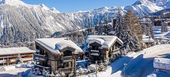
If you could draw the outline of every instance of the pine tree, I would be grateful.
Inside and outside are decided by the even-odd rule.
[[[137,17],[133,15],[133,13],[129,11],[125,16],[121,15],[121,13],[119,9],[118,12],[116,20],[116,25],[113,26],[114,32],[115,30],[115,35],[119,37],[124,43],[124,46],[123,47],[127,49],[137,51],[135,50],[141,49],[142,44],[141,40],[142,42],[142,32],[141,28],[142,29],[140,25]]]
[[[124,25],[125,25],[129,28],[126,28],[130,30],[128,30],[129,32],[129,33],[132,37],[135,42],[136,40],[136,45],[138,49],[142,49],[143,44],[142,41],[142,34],[143,36],[142,28],[139,22],[139,19],[136,17],[138,16],[136,16],[130,11],[128,11],[126,15],[124,17],[124,22],[125,20]]]

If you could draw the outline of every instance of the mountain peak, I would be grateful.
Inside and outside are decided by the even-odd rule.
[[[132,5],[143,4],[148,4],[152,3],[153,5],[153,3],[159,6],[163,6],[164,5],[168,2],[170,2],[170,0],[138,0]]]
[[[13,5],[21,5],[26,4],[20,0],[0,0],[0,4],[4,4]]]
[[[137,0],[133,5],[146,4],[151,1],[149,0]]]
[[[57,8],[53,7],[52,7],[51,10],[56,13],[60,13],[61,12],[55,9]]]
[[[44,9],[49,10],[49,8],[44,4],[40,4],[40,7]]]
[[[24,6],[30,8],[31,7],[32,9],[32,7],[45,9],[46,10],[50,10],[45,4],[35,5],[27,4],[25,3],[21,0],[0,0],[0,5],[7,5],[19,7],[20,6]]]

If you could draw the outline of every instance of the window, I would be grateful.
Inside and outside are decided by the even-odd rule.
[[[67,50],[63,52],[64,56],[72,56],[72,51],[68,50]]]
[[[64,64],[63,62],[63,67],[65,68],[69,68],[69,62],[65,62]]]

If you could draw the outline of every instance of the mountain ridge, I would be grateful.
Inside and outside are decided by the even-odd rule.
[[[0,43],[3,44],[17,43],[19,42],[32,41],[36,38],[48,37],[52,35],[53,33],[58,32],[65,32],[77,30],[84,28],[86,28],[90,26],[94,26],[100,23],[107,21],[107,22],[111,22],[114,17],[116,17],[118,10],[121,10],[121,13],[124,14],[127,10],[131,10],[135,12],[136,14],[140,13],[142,14],[138,16],[150,15],[148,14],[152,13],[152,9],[150,13],[150,11],[148,7],[152,6],[159,7],[163,8],[163,5],[159,6],[155,3],[153,3],[148,6],[147,6],[145,2],[145,5],[141,2],[134,4],[131,6],[124,7],[120,8],[114,7],[104,7],[96,9],[89,11],[82,12],[68,13],[61,13],[57,10],[54,8],[49,8],[43,4],[37,5],[33,5],[27,4],[20,0],[1,0],[0,3]],[[133,6],[144,7],[144,10],[141,9],[143,8],[136,8]],[[155,11],[158,11],[163,10],[159,8]],[[13,5],[10,1],[13,1],[14,3]],[[128,8],[126,7],[131,7],[133,8]],[[146,9],[146,13],[145,11]]]

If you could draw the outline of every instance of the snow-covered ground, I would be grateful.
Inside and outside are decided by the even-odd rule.
[[[116,61],[111,64],[112,68],[113,69],[109,69],[109,67],[106,71],[98,73],[98,77],[123,77],[125,74],[125,77],[169,77],[170,75],[170,73],[168,73],[164,71],[155,72],[153,66],[153,60],[154,58],[160,56],[158,57],[163,57],[170,58],[170,44],[160,44],[162,45],[157,45],[143,50],[139,52],[131,52],[121,58],[117,59]],[[90,74],[85,76],[83,77],[96,77],[96,74]],[[126,68],[124,68],[124,64],[128,64],[126,66]],[[112,73],[110,76],[110,72],[112,71]],[[125,73],[124,71],[125,69]]]
[[[97,77],[95,76],[100,77],[109,77],[111,74],[112,68],[109,66],[108,65],[107,70],[101,72],[97,72],[97,74],[95,73],[90,73],[92,74],[77,76],[80,77]]]
[[[161,44],[163,45],[158,45],[148,48],[136,53],[130,53],[126,56],[123,57],[119,59],[113,63],[112,64],[112,68],[113,68],[112,72],[113,74],[109,77],[123,77],[121,76],[130,77],[148,77],[146,76],[151,77],[166,77],[170,76],[170,73],[164,72],[166,71],[162,72],[164,71],[155,72],[153,66],[153,61],[154,57],[163,57],[170,58],[170,44]],[[124,66],[125,62],[127,64],[125,68]]]
[[[110,69],[110,67],[104,72],[102,72],[98,73],[98,77],[103,77],[101,76],[108,77],[123,77],[125,74],[125,77],[169,77],[170,75],[167,71],[157,71],[159,72],[154,71],[153,64],[153,59],[156,57],[161,57],[170,58],[170,44],[160,44],[162,45],[157,45],[143,50],[139,52],[131,52],[127,54],[127,55],[120,58],[115,61],[110,65],[112,66]],[[30,71],[28,68],[17,68],[14,70],[9,70],[2,72],[0,72],[0,77],[16,77],[17,75],[17,73],[25,71],[27,71],[22,74],[23,77],[32,77],[27,74],[31,72]],[[90,77],[94,77],[97,75],[95,74],[93,75],[86,75]],[[125,65],[126,63],[126,67],[124,67]],[[111,72],[112,70],[112,74],[111,76]]]
[[[19,73],[24,72],[28,70],[28,68],[20,68],[10,69],[13,68],[12,66],[8,68],[11,70],[5,70],[7,71],[0,72],[0,77],[18,77],[19,75]]]
[[[32,66],[32,64],[28,63],[21,63],[23,64],[12,65],[4,66],[0,66],[0,77],[21,77],[19,76],[24,77],[28,77],[27,74],[28,72],[26,71],[30,71]]]

